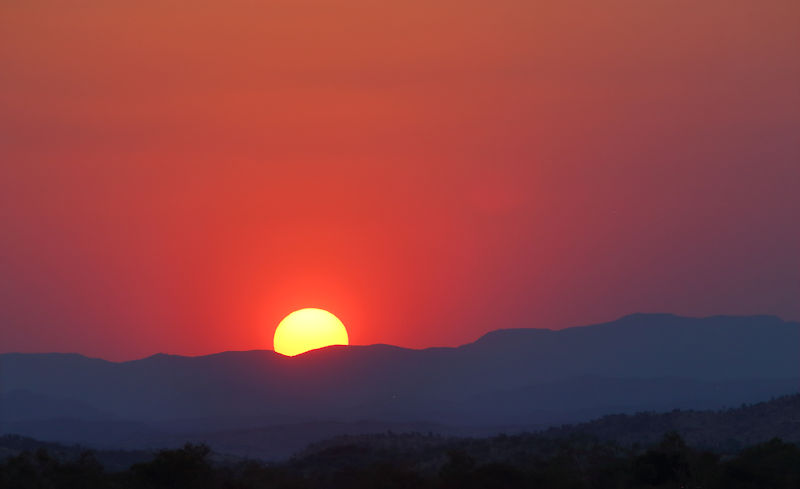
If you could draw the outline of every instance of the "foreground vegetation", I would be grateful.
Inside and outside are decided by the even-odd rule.
[[[101,488],[140,489],[172,488],[176,489],[339,488],[431,488],[553,488],[585,489],[594,488],[646,488],[795,489],[800,486],[800,446],[777,439],[750,447],[731,457],[691,448],[675,433],[669,433],[657,444],[646,449],[626,448],[607,442],[577,438],[567,440],[539,439],[538,445],[523,437],[500,436],[482,440],[443,440],[434,436],[410,437],[388,434],[375,436],[370,444],[355,443],[330,446],[282,464],[272,465],[251,461],[221,464],[212,462],[209,448],[203,445],[187,445],[181,449],[160,451],[149,461],[137,463],[124,471],[110,472],[88,451],[68,461],[54,456],[45,449],[21,452],[0,462],[0,487],[19,489]],[[430,444],[420,442],[428,437]]]

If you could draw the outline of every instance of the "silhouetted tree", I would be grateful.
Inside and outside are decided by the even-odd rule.
[[[214,481],[214,473],[208,459],[211,450],[205,445],[186,444],[183,448],[175,450],[165,450],[158,452],[151,462],[134,465],[131,469],[136,478],[150,488],[191,489],[197,489],[212,488]]]
[[[666,434],[658,446],[647,451],[635,459],[633,465],[635,481],[640,484],[655,486],[659,486],[670,483],[687,483],[690,478],[689,450],[681,437],[675,431]]]
[[[751,447],[741,452],[739,456],[727,463],[721,481],[721,487],[733,489],[754,489],[759,488],[782,489],[797,489],[800,485],[800,449],[797,445],[786,443],[776,437],[768,442]]]
[[[462,450],[451,450],[447,452],[448,460],[442,467],[439,474],[443,487],[448,488],[462,488],[469,487],[473,471],[475,467],[475,460]]]
[[[501,463],[491,463],[479,467],[475,469],[471,478],[471,487],[482,488],[503,488],[512,489],[525,487],[525,475],[520,469],[509,464]]]

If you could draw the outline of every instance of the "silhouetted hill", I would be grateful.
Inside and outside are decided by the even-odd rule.
[[[632,415],[620,414],[608,415],[596,420],[569,426],[555,427],[546,430],[543,435],[555,438],[563,438],[576,435],[589,435],[602,440],[611,440],[624,445],[640,444],[645,446],[655,443],[667,432],[677,432],[692,446],[724,453],[734,452],[744,447],[765,442],[773,438],[778,438],[800,445],[800,395],[796,395],[784,396],[772,400],[719,411],[674,410],[666,413],[637,413]]]
[[[612,414],[588,422],[549,428],[541,431],[487,436],[477,431],[466,437],[445,426],[419,423],[389,425],[375,422],[347,423],[312,423],[242,431],[211,434],[207,437],[216,447],[215,460],[230,462],[232,453],[239,457],[269,459],[284,458],[286,454],[262,453],[264,445],[258,440],[268,438],[291,448],[293,465],[300,467],[314,466],[323,462],[353,466],[366,465],[401,458],[417,468],[439,469],[449,451],[460,450],[479,460],[506,463],[555,450],[566,442],[580,444],[611,443],[623,451],[657,444],[666,434],[677,433],[690,447],[722,454],[734,454],[747,447],[777,438],[800,445],[800,393],[754,404],[716,411],[675,410],[660,413],[644,412],[630,415]],[[0,460],[23,452],[44,449],[61,460],[76,460],[87,447],[46,442],[16,435],[0,435]],[[152,451],[96,450],[95,457],[111,470],[119,470],[152,457]],[[326,440],[311,443],[298,442],[298,433],[327,433]],[[177,437],[168,444],[177,448],[188,442],[203,442],[202,436],[195,440]]]
[[[413,350],[386,345],[329,347],[290,358],[268,351],[226,352],[208,356],[188,357],[161,354],[134,361],[117,363],[70,354],[0,354],[0,432],[26,434],[61,442],[88,442],[96,446],[152,447],[184,436],[199,437],[259,429],[274,430],[283,425],[305,426],[344,425],[366,420],[383,425],[419,423],[446,425],[449,432],[479,428],[511,431],[584,420],[610,413],[629,413],[644,410],[719,408],[797,392],[800,373],[800,324],[768,316],[687,318],[664,314],[652,315],[637,314],[604,324],[559,330],[527,329],[498,330],[462,347]],[[326,429],[304,431],[297,440],[310,441],[332,434]],[[243,445],[261,444],[261,451],[274,453],[269,441],[248,439]],[[244,440],[247,436],[224,435]]]
[[[45,442],[31,438],[17,435],[2,435],[0,439],[0,461],[16,456],[24,452],[34,452],[45,451],[51,456],[63,461],[78,460],[89,448],[78,445],[67,445],[49,442]],[[94,456],[108,471],[127,470],[132,464],[143,462],[152,458],[153,453],[148,451],[114,450],[91,450]]]
[[[391,432],[402,433],[434,433],[455,436],[487,436],[495,433],[496,429],[459,427],[440,424],[417,422],[400,423],[398,422],[364,421],[354,422],[323,421],[277,425],[250,429],[213,432],[185,435],[180,434],[154,439],[154,444],[165,447],[179,447],[186,443],[203,443],[213,447],[215,451],[236,456],[266,460],[282,460],[304,449],[310,444],[325,439],[343,435],[356,435]]]
[[[419,469],[437,469],[446,461],[448,452],[458,450],[477,460],[488,462],[516,463],[531,457],[557,453],[564,444],[585,445],[608,443],[622,451],[652,446],[671,433],[677,434],[691,447],[720,454],[735,454],[747,447],[779,438],[786,442],[800,444],[800,395],[795,394],[756,404],[716,411],[674,411],[663,413],[639,413],[632,415],[614,414],[584,423],[550,428],[542,431],[482,437],[445,436],[429,433],[397,433],[391,432],[338,436],[311,445],[293,457],[293,463],[301,467],[310,467],[323,463],[333,466],[346,465],[369,465],[401,458],[408,464]]]

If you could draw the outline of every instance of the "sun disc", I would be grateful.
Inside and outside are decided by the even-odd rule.
[[[279,324],[275,331],[273,342],[275,351],[284,355],[293,356],[303,353],[307,351],[334,345],[349,345],[349,340],[347,331],[343,323],[333,314],[322,309],[312,308],[305,308],[293,312],[285,317]]]

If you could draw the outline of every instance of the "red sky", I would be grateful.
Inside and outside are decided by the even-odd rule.
[[[794,0],[461,1],[143,1],[139,2],[14,0],[0,4],[0,351],[71,351],[118,360],[156,353],[200,354],[235,349],[271,348],[273,329],[283,315],[304,306],[328,308],[346,322],[353,344],[389,343],[412,347],[462,344],[500,327],[561,327],[609,320],[631,312],[671,312],[688,315],[769,313],[800,320],[800,4]]]

